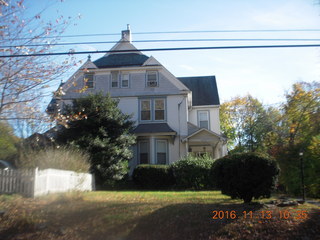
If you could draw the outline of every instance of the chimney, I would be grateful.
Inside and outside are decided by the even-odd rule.
[[[122,41],[127,41],[131,43],[131,37],[130,24],[127,24],[127,30],[122,31]]]

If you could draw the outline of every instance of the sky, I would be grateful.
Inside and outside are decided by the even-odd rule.
[[[120,41],[120,34],[130,24],[133,40],[170,39],[209,39],[216,38],[220,39],[267,38],[277,39],[310,38],[319,40],[306,42],[290,41],[227,41],[205,42],[133,43],[138,49],[176,47],[226,46],[245,45],[296,44],[320,44],[320,39],[320,31],[252,32],[231,32],[199,33],[187,34],[183,33],[171,34],[137,34],[144,32],[208,31],[219,30],[269,30],[320,29],[320,3],[316,0],[196,0],[157,0],[65,0],[54,4],[42,15],[42,19],[53,19],[60,15],[74,17],[81,16],[68,28],[63,35],[99,34],[119,33],[119,35],[69,38],[63,38],[60,42],[75,42],[74,46],[67,46],[78,51],[108,50],[115,44],[77,45],[76,43],[86,41]],[[201,76],[216,75],[221,103],[237,96],[244,96],[248,93],[257,98],[265,104],[276,105],[284,100],[284,94],[291,88],[292,84],[298,81],[320,81],[320,48],[279,48],[275,49],[236,49],[214,50],[180,51],[143,52],[149,56],[153,56],[165,67],[177,77],[190,76]],[[55,1],[43,0],[31,0],[26,2],[28,10],[35,13]],[[91,54],[93,61],[102,56],[101,54]],[[86,60],[86,54],[76,57]]]

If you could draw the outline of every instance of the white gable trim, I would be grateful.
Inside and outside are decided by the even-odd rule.
[[[174,85],[181,91],[186,91],[187,93],[192,92],[180,81],[170,72],[164,67],[163,66],[161,73]]]
[[[162,66],[160,62],[156,60],[153,56],[150,56],[144,63],[142,66]]]
[[[225,140],[225,138],[218,134],[209,130],[202,128],[192,134],[188,136],[183,139],[182,138],[182,142],[186,142],[189,139],[203,131],[209,133],[211,135],[215,135],[213,136],[217,137],[221,140]]]
[[[104,56],[104,57],[109,55],[112,54],[122,54],[127,52],[118,52],[112,53],[112,51],[122,51],[129,50],[129,53],[134,53],[142,55],[142,53],[132,44],[128,41],[121,40],[117,43],[109,50],[111,52],[107,52]]]

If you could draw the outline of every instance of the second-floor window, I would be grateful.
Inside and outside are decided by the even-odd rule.
[[[119,72],[117,71],[112,71],[111,74],[111,87],[114,88],[118,88],[119,86]]]
[[[156,71],[147,71],[146,76],[146,86],[149,87],[158,87],[159,85],[158,76],[158,72]]]
[[[164,121],[166,117],[166,108],[165,99],[163,98],[154,98],[150,99],[141,99],[140,102],[140,120],[143,121]]]
[[[209,111],[198,111],[198,125],[200,128],[204,128],[209,129]]]
[[[141,100],[141,114],[140,119],[143,121],[150,121],[151,119],[151,100],[149,99],[147,100]]]
[[[87,73],[84,75],[84,79],[85,85],[88,89],[90,89],[94,88],[94,74],[92,73]]]
[[[154,99],[154,119],[157,120],[164,120],[165,118],[165,103],[164,99]]]

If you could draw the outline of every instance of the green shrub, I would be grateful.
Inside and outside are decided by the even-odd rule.
[[[245,203],[251,202],[252,198],[270,197],[271,192],[274,188],[279,174],[279,168],[276,162],[267,157],[252,153],[240,153],[242,154],[237,154],[226,156],[215,161],[212,167],[212,171],[213,181],[217,187],[221,190],[223,194],[229,195],[233,198],[238,198],[243,199]]]
[[[193,155],[189,154],[189,155],[172,164],[171,166],[176,181],[177,187],[197,189],[207,189],[212,187],[212,182],[210,172],[212,165],[214,161],[208,154],[202,157],[197,157]]]
[[[90,156],[85,152],[80,150],[67,147],[62,147],[58,148],[49,148],[41,150],[28,150],[21,152],[18,160],[16,163],[17,167],[22,168],[34,168],[38,167],[41,169],[52,168],[57,169],[74,171],[79,172],[88,172],[90,168]]]
[[[175,183],[172,171],[168,165],[157,165],[141,164],[143,165],[139,165],[134,169],[133,173],[132,178],[135,184],[141,187],[155,189],[172,187]]]

